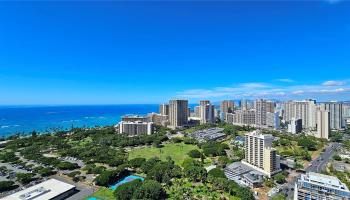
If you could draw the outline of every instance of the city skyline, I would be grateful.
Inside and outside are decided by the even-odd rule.
[[[328,1],[294,2],[122,2],[0,2],[0,23],[3,28],[0,37],[0,105],[117,104],[153,104],[165,102],[169,99],[189,99],[191,103],[204,98],[216,102],[227,99],[294,99],[298,100],[311,98],[319,101],[342,100],[350,100],[350,76],[349,71],[350,61],[347,54],[350,50],[350,40],[348,36],[350,32],[350,1]]]

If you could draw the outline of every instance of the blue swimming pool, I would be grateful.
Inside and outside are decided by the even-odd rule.
[[[144,181],[144,178],[139,176],[134,175],[130,175],[128,176],[114,184],[109,187],[110,189],[114,190],[119,186],[121,185],[132,181],[138,179],[142,181]]]

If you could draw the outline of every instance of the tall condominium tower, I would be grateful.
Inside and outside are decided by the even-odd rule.
[[[321,108],[330,112],[330,128],[333,129],[341,129],[345,127],[343,116],[343,104],[338,102],[328,102],[330,103],[325,103],[321,104]]]
[[[245,135],[245,159],[241,162],[261,172],[270,177],[272,175],[280,171],[280,165],[279,156],[277,156],[276,151],[272,146],[273,136],[269,134],[264,135],[257,131],[250,132]]]
[[[275,111],[275,102],[271,101],[266,101],[266,112],[274,113]]]
[[[293,119],[291,118],[297,119],[301,119],[303,128],[313,129],[316,128],[316,102],[313,100],[305,100],[303,101],[288,101],[283,103],[284,111],[284,117],[283,115],[284,120],[289,122]]]
[[[240,101],[240,109],[243,110],[248,110],[248,104],[247,100],[243,99]]]
[[[328,139],[330,131],[330,112],[325,110],[318,110],[317,113],[317,132],[316,137],[321,138],[323,138]]]
[[[220,111],[223,113],[232,113],[234,110],[234,102],[231,100],[225,100],[221,102],[220,105]]]
[[[188,120],[188,113],[187,115],[188,109],[188,101],[186,100],[170,100],[169,103],[169,125],[170,127],[175,129],[176,128],[181,127],[187,124]]]
[[[255,124],[259,126],[265,126],[266,124],[266,111],[267,113],[266,108],[266,100],[260,99],[259,99],[255,101],[255,107],[256,113],[255,120]]]
[[[214,105],[211,104],[210,101],[204,100],[205,101],[200,101],[199,111],[200,113],[200,120],[201,124],[210,123],[214,123],[215,121],[215,112]]]
[[[169,115],[169,104],[161,104],[159,107],[159,113],[162,115]]]

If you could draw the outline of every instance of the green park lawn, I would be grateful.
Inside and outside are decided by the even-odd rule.
[[[113,190],[110,189],[105,187],[101,187],[99,190],[88,197],[87,196],[86,200],[89,200],[89,198],[94,197],[98,199],[99,200],[114,200],[115,198],[113,194]]]
[[[168,143],[170,144],[166,144],[161,148],[157,148],[152,146],[132,149],[129,153],[129,160],[135,158],[139,157],[149,159],[155,157],[157,157],[165,161],[168,156],[169,156],[174,160],[176,164],[181,166],[184,160],[184,159],[189,158],[188,157],[187,153],[192,150],[196,149],[199,150],[197,146],[189,144],[179,143]]]

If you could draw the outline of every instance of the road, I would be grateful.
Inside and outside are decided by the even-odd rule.
[[[330,143],[326,148],[324,152],[320,154],[321,155],[309,163],[311,164],[305,169],[305,172],[315,172],[319,173],[323,171],[321,170],[324,170],[329,160],[333,155],[334,151],[342,145],[339,143]],[[287,195],[287,198],[285,199],[293,199],[294,189],[295,183],[298,177],[292,181],[287,184],[286,185],[283,190]]]

